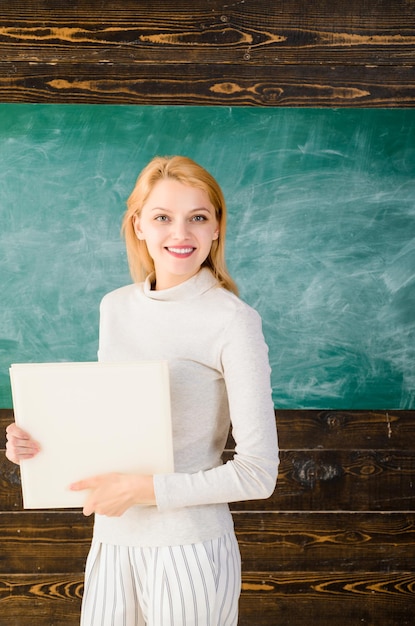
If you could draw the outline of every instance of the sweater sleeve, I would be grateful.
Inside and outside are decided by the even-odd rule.
[[[263,336],[260,315],[254,310],[247,307],[238,310],[231,322],[223,331],[220,359],[227,391],[232,430],[236,446],[234,458],[221,466],[191,474],[187,473],[159,474],[154,476],[154,484],[158,509],[164,511],[182,507],[266,498],[272,494],[275,487],[279,460],[274,408],[272,401],[268,349]]]

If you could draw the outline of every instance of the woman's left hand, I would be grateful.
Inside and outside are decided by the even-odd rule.
[[[88,516],[93,513],[113,517],[121,516],[128,508],[137,504],[152,505],[156,504],[153,482],[153,477],[148,475],[132,475],[117,473],[110,473],[93,477],[73,483],[70,487],[73,491],[89,490],[90,492],[86,499],[83,510],[84,515]]]

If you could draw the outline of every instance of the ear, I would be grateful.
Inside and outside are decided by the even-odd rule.
[[[215,230],[213,234],[212,241],[217,240],[219,237],[220,232],[219,225],[216,230]]]
[[[144,240],[145,238],[140,226],[140,221],[139,216],[136,215],[132,218],[134,230],[136,237],[140,240]]]

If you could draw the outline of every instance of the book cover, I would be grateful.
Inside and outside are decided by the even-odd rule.
[[[15,422],[40,444],[41,450],[34,458],[22,461],[20,465],[24,508],[82,508],[87,493],[70,491],[69,486],[73,482],[106,472],[139,473],[169,473],[174,471],[170,405],[168,364],[162,360],[141,362],[123,363],[80,362],[76,363],[35,363],[13,364],[10,370]]]

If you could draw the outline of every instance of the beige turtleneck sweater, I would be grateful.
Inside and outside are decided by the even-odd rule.
[[[150,277],[143,283],[126,286],[107,294],[101,304],[99,361],[167,360],[169,365],[175,472],[171,474],[153,476],[157,506],[134,506],[118,519],[96,515],[94,537],[103,542],[122,545],[151,546],[173,545],[198,542],[218,537],[234,528],[228,502],[270,497],[275,488],[278,464],[278,449],[274,410],[271,394],[268,350],[263,337],[260,318],[256,311],[231,293],[220,287],[210,271],[205,268],[188,281],[170,289],[159,291],[152,291]],[[231,422],[237,450],[233,459],[222,465],[221,459]],[[118,444],[114,427],[114,445]]]

